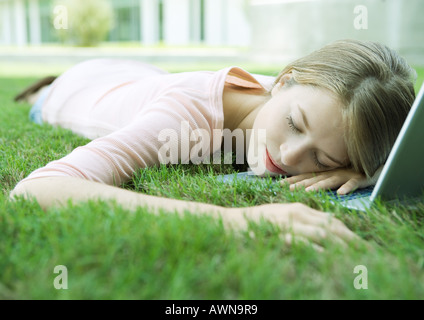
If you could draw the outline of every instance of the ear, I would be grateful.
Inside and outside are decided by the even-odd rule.
[[[292,73],[290,72],[291,73],[284,74],[280,79],[279,84],[280,82],[282,86],[286,85],[293,77]]]
[[[273,96],[278,93],[280,89],[284,87],[288,81],[292,79],[293,75],[290,73],[283,75],[280,79],[278,83],[274,86],[271,92],[272,97]]]

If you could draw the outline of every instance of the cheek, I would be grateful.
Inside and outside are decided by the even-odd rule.
[[[266,129],[266,140],[268,144],[272,144],[273,148],[279,146],[287,139],[291,136],[289,127],[284,121],[284,117],[280,115],[268,118],[265,125]]]
[[[289,115],[289,109],[288,105],[274,98],[273,98],[264,105],[257,115],[253,124],[253,131],[257,132],[263,129],[264,133],[259,133],[259,138],[256,142],[256,144],[271,145],[273,149],[274,149],[281,145],[286,137],[290,136],[290,129],[287,122],[287,118]]]
[[[254,124],[254,128],[259,129],[266,129],[268,138],[273,137],[280,134],[284,130],[285,126],[284,119],[288,116],[283,114],[282,109],[271,104],[265,105],[256,118]]]

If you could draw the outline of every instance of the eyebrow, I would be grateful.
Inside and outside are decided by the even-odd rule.
[[[310,129],[309,123],[304,111],[299,104],[297,106],[301,114],[305,126],[309,131]],[[321,150],[322,153],[329,159],[335,163],[336,163],[342,167],[346,165],[344,163],[340,161],[336,159],[335,159],[329,155],[325,152]]]
[[[303,110],[299,104],[297,106],[301,114],[305,127],[309,130],[310,130],[308,119],[306,118],[304,110]]]

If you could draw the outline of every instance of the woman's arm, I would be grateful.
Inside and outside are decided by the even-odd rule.
[[[47,177],[23,181],[12,191],[11,198],[17,196],[34,197],[43,209],[59,205],[66,205],[68,200],[78,202],[96,199],[108,201],[114,201],[126,209],[133,210],[139,207],[148,207],[150,211],[155,214],[159,213],[161,209],[167,212],[175,212],[183,215],[185,211],[199,215],[207,215],[221,219],[225,227],[238,230],[246,230],[249,221],[258,222],[265,220],[275,224],[285,231],[286,241],[290,241],[293,234],[302,239],[307,238],[320,245],[324,239],[332,238],[339,242],[356,241],[360,239],[339,220],[332,218],[330,214],[315,210],[299,203],[287,204],[270,204],[244,208],[228,208],[215,205],[202,203],[165,198],[147,195],[104,184],[76,178],[66,177]]]

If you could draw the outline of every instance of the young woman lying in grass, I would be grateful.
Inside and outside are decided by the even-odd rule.
[[[247,162],[254,173],[260,175],[283,175],[292,188],[301,186],[309,190],[336,188],[341,195],[375,183],[380,168],[384,163],[415,98],[413,83],[414,72],[397,53],[378,43],[345,40],[335,42],[286,66],[277,78],[253,75],[237,67],[231,67],[215,72],[194,72],[171,74],[152,66],[133,61],[106,59],[92,60],[80,63],[56,79],[48,79],[23,92],[16,100],[36,101],[31,112],[32,121],[65,127],[94,141],[76,149],[65,157],[35,171],[19,183],[13,191],[12,196],[23,195],[36,198],[42,207],[47,208],[58,203],[65,204],[67,200],[80,201],[97,198],[114,200],[125,207],[150,206],[155,213],[161,210],[210,214],[222,218],[224,223],[237,228],[245,228],[248,220],[258,221],[262,218],[314,240],[325,236],[327,231],[344,240],[352,240],[356,236],[339,221],[327,219],[329,214],[317,211],[300,204],[274,204],[245,208],[224,208],[213,205],[154,197],[118,188],[130,179],[136,170],[165,163],[183,163],[203,161],[224,147],[223,136],[224,131],[242,134],[245,142],[242,147],[238,144],[232,148],[238,154],[247,155]]]

